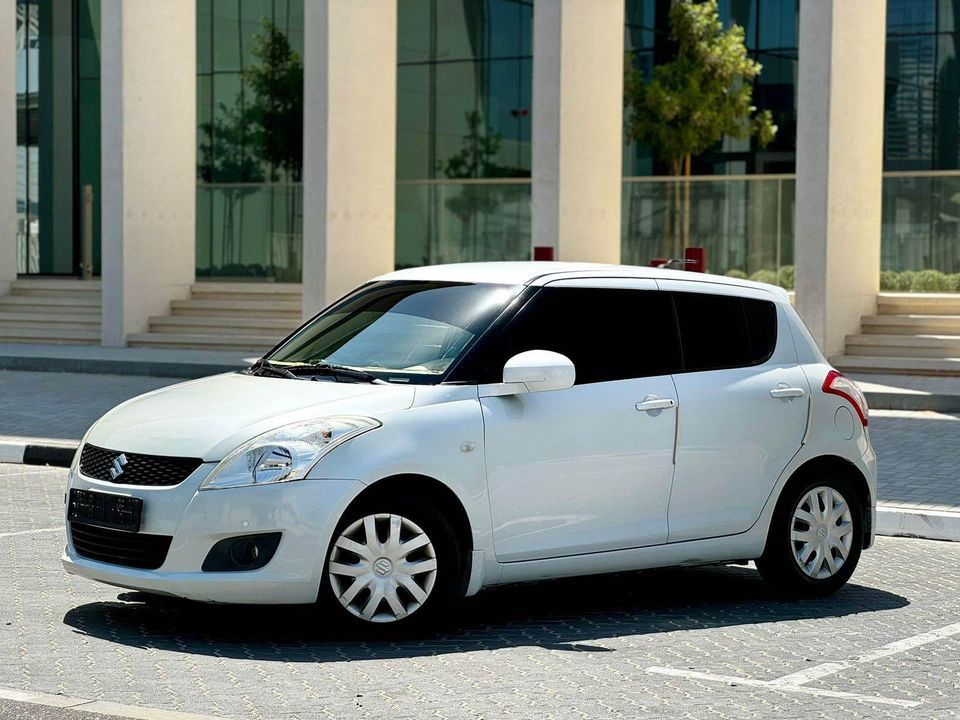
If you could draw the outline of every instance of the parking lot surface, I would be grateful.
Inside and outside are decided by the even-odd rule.
[[[230,718],[804,718],[960,718],[960,544],[880,537],[847,587],[829,599],[804,601],[776,599],[751,567],[691,568],[554,581],[487,591],[464,603],[454,623],[431,637],[369,643],[328,626],[309,608],[207,606],[172,600],[158,600],[65,575],[61,567],[64,471],[0,464],[0,687]]]

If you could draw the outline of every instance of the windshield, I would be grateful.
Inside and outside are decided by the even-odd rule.
[[[362,370],[386,381],[431,384],[439,382],[453,364],[489,326],[522,288],[518,286],[417,281],[384,282],[366,285],[322,314],[292,337],[266,359],[278,367],[315,363],[320,363]]]

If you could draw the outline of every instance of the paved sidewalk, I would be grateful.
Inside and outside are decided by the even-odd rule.
[[[78,441],[95,420],[124,400],[182,380],[167,378],[68,373],[0,371],[0,436],[15,436]]]

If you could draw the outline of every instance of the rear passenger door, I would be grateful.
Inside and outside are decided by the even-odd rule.
[[[789,327],[785,324],[782,310],[767,291],[685,281],[659,281],[660,287],[673,293],[683,352],[683,372],[675,375],[679,406],[676,467],[669,511],[669,542],[728,535],[746,531],[755,523],[781,472],[799,449],[806,429],[810,389],[798,363]]]

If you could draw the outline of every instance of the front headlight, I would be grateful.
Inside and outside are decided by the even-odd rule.
[[[380,422],[372,418],[345,416],[291,424],[269,431],[243,444],[227,455],[200,486],[200,491],[286,482],[303,479],[318,461],[331,450],[356,436],[380,426]]]

